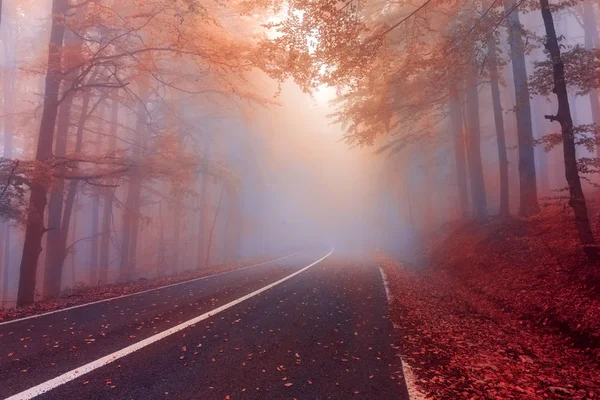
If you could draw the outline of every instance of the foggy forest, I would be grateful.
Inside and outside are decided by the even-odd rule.
[[[0,399],[154,399],[594,399],[600,394],[600,2],[589,0],[0,0]]]

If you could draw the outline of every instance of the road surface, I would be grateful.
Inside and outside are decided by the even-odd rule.
[[[283,260],[131,296],[24,320],[0,325],[0,398],[27,399],[231,399],[408,399],[401,364],[393,348],[394,341],[388,316],[386,295],[380,273],[375,265],[350,263],[328,252],[298,254]]]

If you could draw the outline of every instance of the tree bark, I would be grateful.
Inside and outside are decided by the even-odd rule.
[[[233,213],[234,225],[233,223],[234,235],[232,252],[232,261],[237,261],[241,258],[241,254],[243,243],[244,221],[242,217],[242,207],[240,195],[241,194],[237,193],[232,196],[233,209]]]
[[[225,186],[223,183],[221,190],[217,207],[215,213],[211,228],[208,239],[207,249],[205,263],[204,261],[205,266],[210,267],[210,259],[214,234],[214,232],[220,212],[223,200],[224,194],[224,190]]]
[[[123,234],[121,253],[120,278],[123,281],[130,281],[135,277],[137,249],[137,241],[139,224],[142,182],[141,172],[138,166],[131,174],[126,204],[126,209],[124,213]],[[139,160],[143,157],[144,137],[146,129],[147,119],[147,113],[145,105],[148,95],[148,83],[146,77],[142,83],[139,98],[141,99],[136,111],[137,115],[136,122],[133,155],[133,160]]]
[[[58,100],[61,77],[62,46],[65,30],[64,15],[68,6],[68,0],[53,0],[52,11],[52,24],[50,36],[48,60],[45,87],[44,103],[39,133],[35,160],[41,163],[46,163],[52,156],[52,147],[58,107]],[[20,271],[17,301],[18,307],[33,303],[35,299],[37,265],[42,248],[41,243],[45,231],[44,218],[47,191],[44,182],[32,182]]]
[[[3,122],[4,145],[3,156],[8,159],[12,158],[13,148],[13,140],[15,104],[15,96],[17,72],[15,56],[15,47],[17,42],[16,33],[11,24],[7,26],[5,17],[4,25],[0,27],[3,34],[4,56],[5,63],[3,85],[3,109],[4,113]],[[0,267],[3,270],[2,289],[0,296],[0,302],[8,295],[10,274],[9,271],[11,267],[10,260],[10,249],[11,229],[9,221],[0,221]],[[0,14],[2,11],[2,2],[0,1]]]
[[[133,210],[131,217],[130,234],[129,254],[128,273],[127,280],[130,281],[136,278],[137,266],[137,254],[139,233],[141,206],[141,194],[142,184],[140,176],[136,176],[130,194],[131,196],[130,209]]]
[[[454,150],[458,197],[459,203],[460,215],[462,220],[467,220],[469,217],[469,197],[467,171],[465,153],[465,148],[464,133],[462,127],[462,107],[457,88],[453,87],[451,90],[450,111],[450,117],[451,131],[454,141]]]
[[[164,232],[163,209],[163,203],[161,199],[159,202],[159,245],[157,265],[157,277],[163,276],[164,272],[164,267],[166,263],[165,252],[165,241]]]
[[[61,178],[56,178],[50,191],[48,210],[48,231],[46,239],[46,244],[45,267],[43,292],[44,296],[49,297],[59,294],[61,281],[56,279],[55,270],[55,262],[59,248],[62,216],[64,198],[65,180]],[[54,151],[55,156],[61,157],[66,155],[68,130],[70,125],[71,110],[73,102],[73,95],[68,95],[61,104],[59,109],[55,148]]]
[[[201,187],[199,211],[199,223],[198,246],[198,268],[202,268],[206,266],[206,254],[207,252],[205,236],[205,224],[207,211],[208,183],[206,170],[208,167],[210,155],[211,147],[210,137],[204,138],[203,161],[204,171],[200,171],[201,184],[200,182]]]
[[[232,245],[232,228],[233,226],[232,221],[233,205],[234,189],[229,188],[227,192],[225,203],[225,219],[223,231],[223,263],[227,264],[231,263],[232,259],[231,255]]]
[[[6,231],[6,235],[3,242],[0,242],[0,246],[3,246],[3,255],[4,253],[3,261],[4,267],[3,280],[2,295],[0,295],[0,302],[8,300],[9,296],[9,287],[11,259],[10,255],[10,245],[11,239],[10,230],[10,226],[7,226]]]
[[[91,247],[90,256],[90,285],[95,286],[98,284],[98,272],[99,240],[98,236],[99,232],[100,204],[100,200],[96,195],[92,199],[91,222],[90,243]]]
[[[57,206],[56,213],[59,215],[58,220],[57,227],[52,229],[57,231],[56,243],[52,243],[48,242],[48,246],[53,246],[52,249],[48,248],[51,257],[47,266],[45,275],[44,296],[56,296],[60,291],[63,273],[64,262],[66,258],[66,250],[72,210],[73,210],[76,193],[78,189],[78,180],[70,180],[68,187],[68,193],[64,205],[64,210],[62,210],[64,184],[60,191],[60,202]],[[81,109],[77,126],[76,141],[74,151],[77,154],[81,152],[83,148],[83,141],[84,129],[88,115],[89,107],[92,95],[89,90],[83,94]],[[65,148],[66,146],[66,135],[65,137]],[[62,211],[62,216],[59,212]]]
[[[530,96],[526,66],[525,53],[525,46],[522,35],[522,30],[516,0],[504,0],[504,8],[507,15],[510,49],[511,47],[512,65],[515,91],[517,130],[519,153],[519,216],[526,216],[534,215],[539,212],[533,134],[531,115]]]
[[[114,191],[107,191],[103,197],[102,233],[100,240],[98,282],[101,285],[108,283],[108,274],[110,251],[110,242],[112,219],[112,215],[114,199]],[[117,146],[119,104],[116,97],[112,99],[111,112],[111,123],[109,143],[109,152],[112,153],[116,150]],[[109,184],[115,184],[114,180],[110,180]]]
[[[100,193],[92,193],[91,206],[91,219],[90,223],[91,227],[90,236],[90,243],[91,247],[89,264],[90,268],[90,285],[96,286],[98,284],[99,258],[99,241],[100,209]],[[105,124],[104,122],[105,112],[104,106],[99,106],[99,119],[96,125],[99,133],[103,133]],[[102,134],[97,134],[96,149],[102,149]]]
[[[44,296],[52,296],[59,293],[61,282],[54,279],[53,263],[56,257],[56,253],[59,249],[61,224],[64,199],[65,180],[61,178],[55,178],[50,191],[48,207],[48,231],[46,239],[46,245],[44,283],[43,292]],[[66,77],[62,82],[63,90],[66,93],[63,99],[58,111],[58,118],[55,135],[54,154],[55,157],[62,157],[66,155],[69,130],[71,125],[71,113],[75,95],[71,92],[67,93],[66,92],[80,72],[79,70],[75,70]],[[69,32],[65,32],[64,39],[64,48],[77,48],[81,49],[82,41],[73,34]],[[67,168],[61,167],[59,172],[65,172]]]
[[[472,209],[472,216],[476,219],[484,219],[487,215],[487,204],[480,145],[480,125],[479,102],[477,79],[477,69],[473,66],[467,79],[467,162],[470,181]]]
[[[505,129],[504,124],[503,111],[500,93],[498,67],[498,61],[496,49],[492,38],[487,43],[489,59],[490,82],[492,98],[497,145],[499,165],[500,187],[500,195],[499,216],[506,217],[510,215],[509,190],[509,182],[508,159],[506,147]]]
[[[180,254],[181,242],[180,244],[181,236],[182,208],[182,204],[179,202],[177,202],[173,211],[173,215],[174,235],[174,242],[172,246],[173,250],[173,264],[172,268],[174,273],[176,274],[180,273]]]
[[[541,11],[546,31],[546,46],[553,64],[554,91],[558,100],[558,108],[556,116],[545,116],[551,121],[556,121],[560,123],[562,136],[566,178],[568,183],[570,199],[569,204],[573,209],[580,242],[583,246],[585,252],[589,260],[593,262],[598,262],[598,248],[591,228],[585,199],[577,166],[576,149],[569,100],[565,78],[565,69],[555,29],[553,17],[547,0],[540,0]]]
[[[75,195],[74,200],[71,204],[73,204],[72,211],[72,219],[73,221],[71,230],[71,243],[75,243],[77,241],[78,227],[79,215],[79,211],[77,207],[78,203]],[[75,289],[76,281],[76,268],[77,260],[76,253],[75,249],[72,249],[71,254],[71,287]],[[67,256],[66,251],[64,256]]]

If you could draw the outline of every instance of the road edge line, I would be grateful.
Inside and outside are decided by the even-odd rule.
[[[12,320],[0,322],[0,326],[7,325],[13,323],[20,322],[62,312],[93,305],[134,296],[154,291],[168,288],[194,282],[201,280],[223,275],[230,273],[273,263],[299,254],[302,252],[298,252],[273,260],[252,265],[219,273],[202,277],[192,279],[154,288],[149,289],[142,291],[105,299],[95,301],[59,309],[39,314],[32,315]]]
[[[27,400],[32,399],[82,376],[139,350],[211,317],[246,300],[258,295],[298,275],[324,260],[334,252],[333,248],[329,253],[323,257],[309,265],[275,282],[226,304],[157,334],[145,339],[79,367],[58,376],[24,391],[9,397],[4,400]]]
[[[426,396],[416,388],[415,381],[416,380],[409,364],[405,361],[404,357],[400,354],[399,356],[400,358],[405,382],[408,394],[409,400],[425,400]],[[378,267],[380,272],[384,287],[386,295],[388,306],[388,315],[390,315],[390,321],[392,324],[394,330],[399,329],[398,325],[391,321],[391,315],[389,312],[392,303],[393,297],[389,288],[389,282],[386,274],[384,270],[379,266]]]

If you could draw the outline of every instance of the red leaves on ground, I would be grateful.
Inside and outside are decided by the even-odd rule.
[[[589,265],[578,243],[576,230],[572,216],[557,207],[549,207],[540,215],[526,219],[514,219],[506,221],[492,221],[482,226],[468,225],[451,232],[445,240],[430,247],[436,249],[432,254],[433,263],[437,270],[446,272],[463,287],[486,298],[491,304],[493,309],[499,309],[514,318],[559,332],[573,339],[578,347],[584,349],[589,348],[599,358],[600,336],[600,267]],[[594,206],[598,206],[598,202],[589,202]],[[600,222],[598,217],[591,219]]]
[[[591,284],[590,274],[597,268],[588,265],[573,237],[573,227],[566,216],[546,213],[540,216],[524,220],[493,221],[483,226],[467,226],[453,232],[446,240],[437,242],[433,266],[425,269],[412,268],[388,259],[381,259],[379,264],[386,272],[392,297],[391,317],[398,330],[403,361],[412,367],[416,385],[430,398],[439,399],[580,399],[597,398],[600,394],[600,367],[594,345],[600,332],[600,304],[596,290]]]

